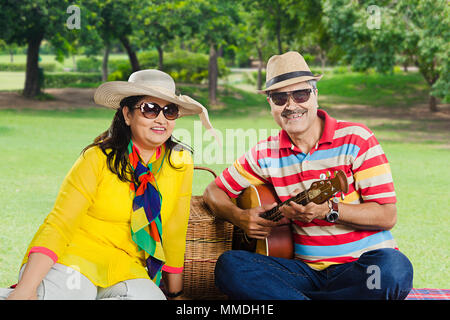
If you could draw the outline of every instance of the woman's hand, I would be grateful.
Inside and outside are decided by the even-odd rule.
[[[10,293],[6,300],[37,300],[37,291],[32,289],[17,287]]]
[[[179,296],[174,298],[168,298],[168,300],[192,300],[192,299],[188,297],[183,294]]]

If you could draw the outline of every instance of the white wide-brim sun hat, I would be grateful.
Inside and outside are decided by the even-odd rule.
[[[210,122],[207,109],[197,101],[186,95],[177,95],[175,83],[171,76],[164,72],[154,69],[147,69],[132,73],[127,81],[112,81],[101,84],[95,92],[94,97],[95,103],[104,106],[116,109],[120,108],[120,102],[126,97],[142,95],[156,97],[175,104],[179,106],[179,117],[198,114],[203,126],[208,129],[220,144],[215,131]]]

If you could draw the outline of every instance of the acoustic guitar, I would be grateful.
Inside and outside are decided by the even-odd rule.
[[[348,184],[346,174],[341,170],[335,172],[334,177],[328,172],[326,177],[321,180],[313,182],[310,188],[283,202],[280,201],[273,187],[267,184],[263,185],[251,186],[243,191],[240,196],[236,199],[236,204],[242,209],[248,209],[265,205],[269,205],[275,202],[278,203],[275,207],[259,215],[266,219],[274,221],[280,221],[280,225],[273,227],[268,237],[264,240],[258,240],[248,237],[245,232],[237,227],[234,228],[232,245],[232,249],[237,250],[245,250],[269,256],[291,259],[294,253],[294,243],[292,233],[290,220],[283,216],[279,210],[280,207],[291,201],[304,205],[312,201],[317,204],[322,204],[334,196],[340,191],[342,195],[348,192]]]

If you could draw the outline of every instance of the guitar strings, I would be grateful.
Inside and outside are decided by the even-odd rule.
[[[262,218],[276,222],[280,220],[283,216],[281,212],[279,210],[280,207],[292,201],[305,205],[310,202],[308,195],[308,191],[310,191],[310,189],[303,191],[296,196],[285,201],[284,201],[273,208],[267,211],[260,215]],[[322,192],[326,191],[330,186],[332,190],[333,188],[337,189],[331,184],[326,184],[323,186],[325,190],[324,191],[320,185],[318,189]],[[339,187],[337,190],[338,190],[335,194],[338,192],[342,192]],[[307,201],[304,204],[303,201]]]

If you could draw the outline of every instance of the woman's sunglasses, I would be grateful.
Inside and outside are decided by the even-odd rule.
[[[310,96],[311,93],[313,89],[300,89],[302,90],[298,90],[289,92],[278,92],[270,93],[269,96],[271,100],[275,105],[280,106],[284,106],[288,101],[289,97],[292,97],[293,101],[297,103],[303,103],[309,100]]]
[[[161,111],[162,111],[164,115],[167,120],[174,120],[178,118],[179,114],[179,109],[177,105],[173,103],[168,104],[163,107],[162,107],[156,103],[152,102],[144,102],[139,105],[141,106],[134,108],[136,109],[140,109],[144,117],[149,119],[153,119],[157,118]]]

